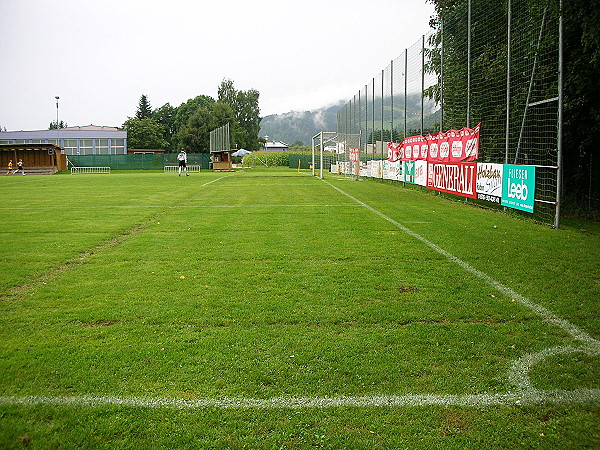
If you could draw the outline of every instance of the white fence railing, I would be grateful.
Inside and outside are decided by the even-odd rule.
[[[110,174],[111,172],[111,168],[109,167],[80,167],[72,166],[71,169],[71,174]]]
[[[167,165],[165,166],[164,167],[164,172],[178,172],[179,165]],[[188,165],[187,168],[188,168],[188,172],[197,173],[195,172],[200,172],[201,168],[200,165]]]

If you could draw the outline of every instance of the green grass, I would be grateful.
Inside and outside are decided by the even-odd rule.
[[[28,404],[0,401],[0,447],[190,447],[515,448],[592,448],[600,446],[599,361],[597,350],[555,354],[534,365],[528,374],[534,387],[542,391],[591,389],[595,394],[587,401],[540,402],[485,406],[333,406],[322,408],[225,408],[211,406],[187,409],[75,402],[59,405],[56,399],[107,398],[158,400],[276,399],[431,395],[438,396],[500,395],[519,391],[508,374],[519,359],[554,347],[590,347],[562,329],[322,181],[293,170],[272,169],[220,174],[205,172],[182,178],[170,174],[127,172],[88,176],[0,177],[2,205],[0,267],[0,396],[6,398],[48,397],[52,401]],[[497,212],[483,210],[386,183],[328,178],[328,182],[583,331],[592,340],[600,338],[600,231],[597,225],[578,223],[558,231]]]

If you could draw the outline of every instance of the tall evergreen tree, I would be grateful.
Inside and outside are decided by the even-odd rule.
[[[139,119],[144,119],[152,117],[152,109],[148,99],[146,95],[142,94],[139,101],[138,106],[135,117]]]

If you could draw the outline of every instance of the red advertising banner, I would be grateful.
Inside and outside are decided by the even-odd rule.
[[[389,141],[388,146],[388,161],[392,162],[396,162],[401,160],[402,159],[400,154],[401,148],[401,144],[397,144]]]
[[[398,154],[402,160],[426,160],[430,162],[452,162],[473,161],[478,158],[480,135],[480,123],[474,129],[468,128],[464,128],[460,130],[450,130],[444,133],[442,132],[431,135],[423,136],[413,136],[405,138],[400,145],[398,150]]]
[[[477,163],[465,162],[450,163],[444,162],[428,162],[427,188],[471,198],[477,198],[476,186],[477,176]]]

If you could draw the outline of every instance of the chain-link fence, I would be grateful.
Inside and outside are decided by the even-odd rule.
[[[465,0],[437,10],[439,14],[432,21],[433,29],[404,51],[362,88],[338,113],[337,139],[343,146],[358,149],[358,165],[364,165],[367,161],[387,159],[387,142],[400,142],[404,137],[429,134],[481,124],[479,162],[535,166],[535,219],[558,226],[560,181],[561,119],[561,0]],[[351,159],[348,151],[341,159]]]

